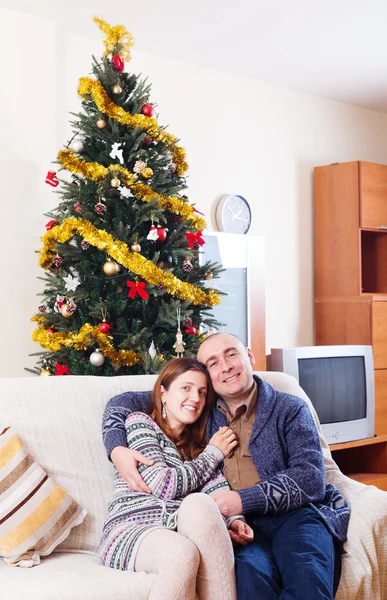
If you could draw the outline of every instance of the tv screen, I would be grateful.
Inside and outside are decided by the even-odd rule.
[[[366,374],[364,356],[350,356],[342,357],[298,358],[299,383],[311,400],[317,412],[321,424],[354,421],[366,418],[367,397],[366,388]]]

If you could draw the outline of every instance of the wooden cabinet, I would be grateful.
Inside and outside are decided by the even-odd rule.
[[[362,483],[369,485],[374,485],[387,492],[387,435],[386,435],[359,441],[332,445],[330,447],[333,458],[338,465],[341,471],[348,476]]]
[[[376,401],[375,428],[378,441],[383,440],[374,447],[372,443],[364,441],[341,448],[331,448],[343,462],[344,472],[350,469],[351,459],[359,462],[363,451],[366,462],[386,462],[387,442],[387,166],[357,161],[315,168],[314,197],[316,345],[341,344],[372,344],[374,357]],[[376,479],[384,481],[382,489],[387,488],[387,468],[383,467],[384,477],[377,475]],[[360,471],[368,471],[362,462]]]

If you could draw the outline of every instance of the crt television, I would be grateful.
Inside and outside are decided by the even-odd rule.
[[[273,371],[281,371],[295,377],[312,402],[319,418],[325,439],[330,444],[353,441],[374,436],[375,412],[374,372],[372,346],[358,345],[338,345],[330,346],[294,347],[271,350],[270,366]]]

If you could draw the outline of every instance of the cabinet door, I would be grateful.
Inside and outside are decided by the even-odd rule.
[[[360,227],[371,229],[387,229],[387,166],[372,163],[360,162],[359,165],[360,209]]]
[[[375,373],[375,431],[376,435],[383,435],[387,434],[387,369],[377,369]]]
[[[372,340],[374,359],[374,369],[387,369],[387,302],[376,301],[372,303]]]

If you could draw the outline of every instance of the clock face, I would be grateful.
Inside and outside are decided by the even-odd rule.
[[[250,228],[252,219],[250,207],[246,199],[239,195],[225,195],[220,200],[216,210],[216,220],[218,228],[222,231],[232,233],[246,234]]]

